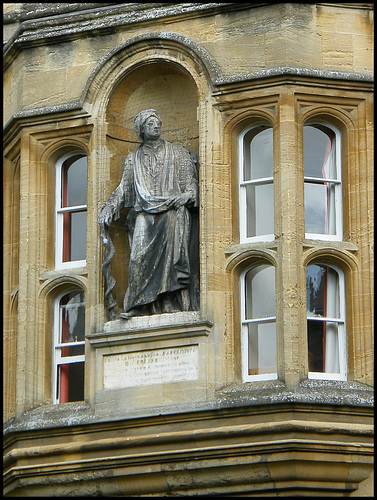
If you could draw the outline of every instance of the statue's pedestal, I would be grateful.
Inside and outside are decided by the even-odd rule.
[[[121,319],[107,322],[104,326],[103,332],[88,335],[90,347],[90,392],[94,399],[96,412],[108,416],[147,407],[200,401],[205,398],[208,379],[208,351],[211,335],[212,323],[201,318],[199,312],[181,312],[159,315],[134,317],[127,320]]]

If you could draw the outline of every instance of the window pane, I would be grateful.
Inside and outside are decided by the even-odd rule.
[[[311,321],[307,320],[307,325],[308,345],[309,371],[314,372],[324,372],[323,340],[323,336],[324,322],[316,321]]]
[[[255,375],[269,373],[274,373],[277,371],[276,354],[276,326],[275,321],[271,323],[252,323],[247,325],[248,329],[249,362],[248,371],[248,375]]]
[[[246,319],[254,319],[266,317],[275,317],[275,268],[269,264],[264,266],[259,266],[248,271],[245,278],[246,294],[246,309],[245,314]]]
[[[244,136],[244,180],[252,180],[265,177],[273,177],[273,129],[271,128],[262,129],[259,127],[251,130]]]
[[[335,184],[331,183],[321,184],[305,183],[304,187],[305,197],[305,233],[327,234],[336,235],[335,204]]]
[[[308,343],[309,371],[313,372],[336,373],[340,373],[339,362],[338,333],[338,324],[333,322],[309,320],[307,321]]]
[[[65,347],[61,349],[62,353],[62,357],[75,356],[84,355],[85,353],[85,345],[81,344],[82,345]]]
[[[69,260],[85,260],[86,256],[86,212],[73,212],[69,214]]]
[[[306,276],[307,309],[308,316],[315,316],[319,315],[323,317],[325,316],[325,307],[324,300],[326,292],[325,288],[327,279],[327,266],[311,265],[307,267]]]
[[[79,401],[84,400],[84,362],[80,362],[76,363],[72,363],[58,366],[58,379],[59,395],[58,399],[60,403]]]
[[[82,205],[86,205],[87,175],[87,158],[83,157],[79,158],[76,156],[66,160],[63,166],[62,171],[63,180],[62,184],[63,194],[63,207]]]
[[[72,342],[80,342],[85,340],[85,294],[82,292],[71,292],[63,297],[60,302],[61,326],[61,336],[60,341],[61,343]],[[67,353],[63,353],[64,356],[70,355],[68,352],[69,347],[62,350],[67,349]]]
[[[306,278],[307,300],[307,311],[308,317],[307,326],[308,346],[309,368],[309,372],[340,373],[339,351],[339,332],[342,327],[342,322],[326,321],[326,318],[340,318],[340,307],[339,276],[337,272],[329,266],[321,265],[311,265],[307,267]],[[314,320],[310,317],[323,318]]]
[[[334,133],[330,129],[322,127],[327,131],[325,132],[313,126],[305,126],[303,130],[304,138],[304,175],[309,177],[328,178],[336,178],[335,163],[332,152],[333,144]]]
[[[247,237],[251,237],[266,234],[274,234],[274,206],[273,183],[270,184],[256,185],[249,185],[245,187],[246,191],[247,205]]]
[[[308,316],[316,316],[338,318],[340,317],[339,304],[339,282],[338,273],[333,269],[327,266],[319,265],[311,265],[307,267],[306,276],[307,308],[307,312]]]

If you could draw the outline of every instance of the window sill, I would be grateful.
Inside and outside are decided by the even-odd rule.
[[[261,250],[270,249],[274,250],[277,249],[277,244],[276,239],[272,241],[259,241],[244,243],[242,243],[231,245],[225,249],[225,255],[228,256],[235,254],[239,254],[250,251],[257,250]]]
[[[88,273],[86,265],[85,267],[69,268],[49,270],[48,271],[44,271],[40,274],[39,279],[40,281],[44,281],[56,278],[63,276],[76,276],[78,275],[87,276]]]
[[[314,248],[319,246],[323,249],[324,245],[328,248],[338,249],[345,250],[352,252],[358,252],[358,247],[353,242],[349,241],[343,241],[339,240],[335,241],[334,240],[318,239],[305,239],[303,243],[303,248],[306,249]]]

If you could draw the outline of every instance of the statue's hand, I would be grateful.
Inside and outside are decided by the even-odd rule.
[[[172,206],[176,209],[177,209],[182,206],[188,205],[190,202],[194,201],[192,194],[189,192],[185,193],[181,193],[183,194],[176,196],[170,200],[170,206]]]
[[[105,206],[101,211],[98,218],[98,224],[99,222],[100,226],[104,226],[105,225],[110,226],[111,222],[112,222],[113,216],[112,212],[111,207],[107,206]]]

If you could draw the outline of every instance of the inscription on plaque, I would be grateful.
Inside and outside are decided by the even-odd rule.
[[[198,346],[187,346],[185,347],[178,347],[109,355],[104,357],[104,389],[122,388],[194,380],[198,378]]]

